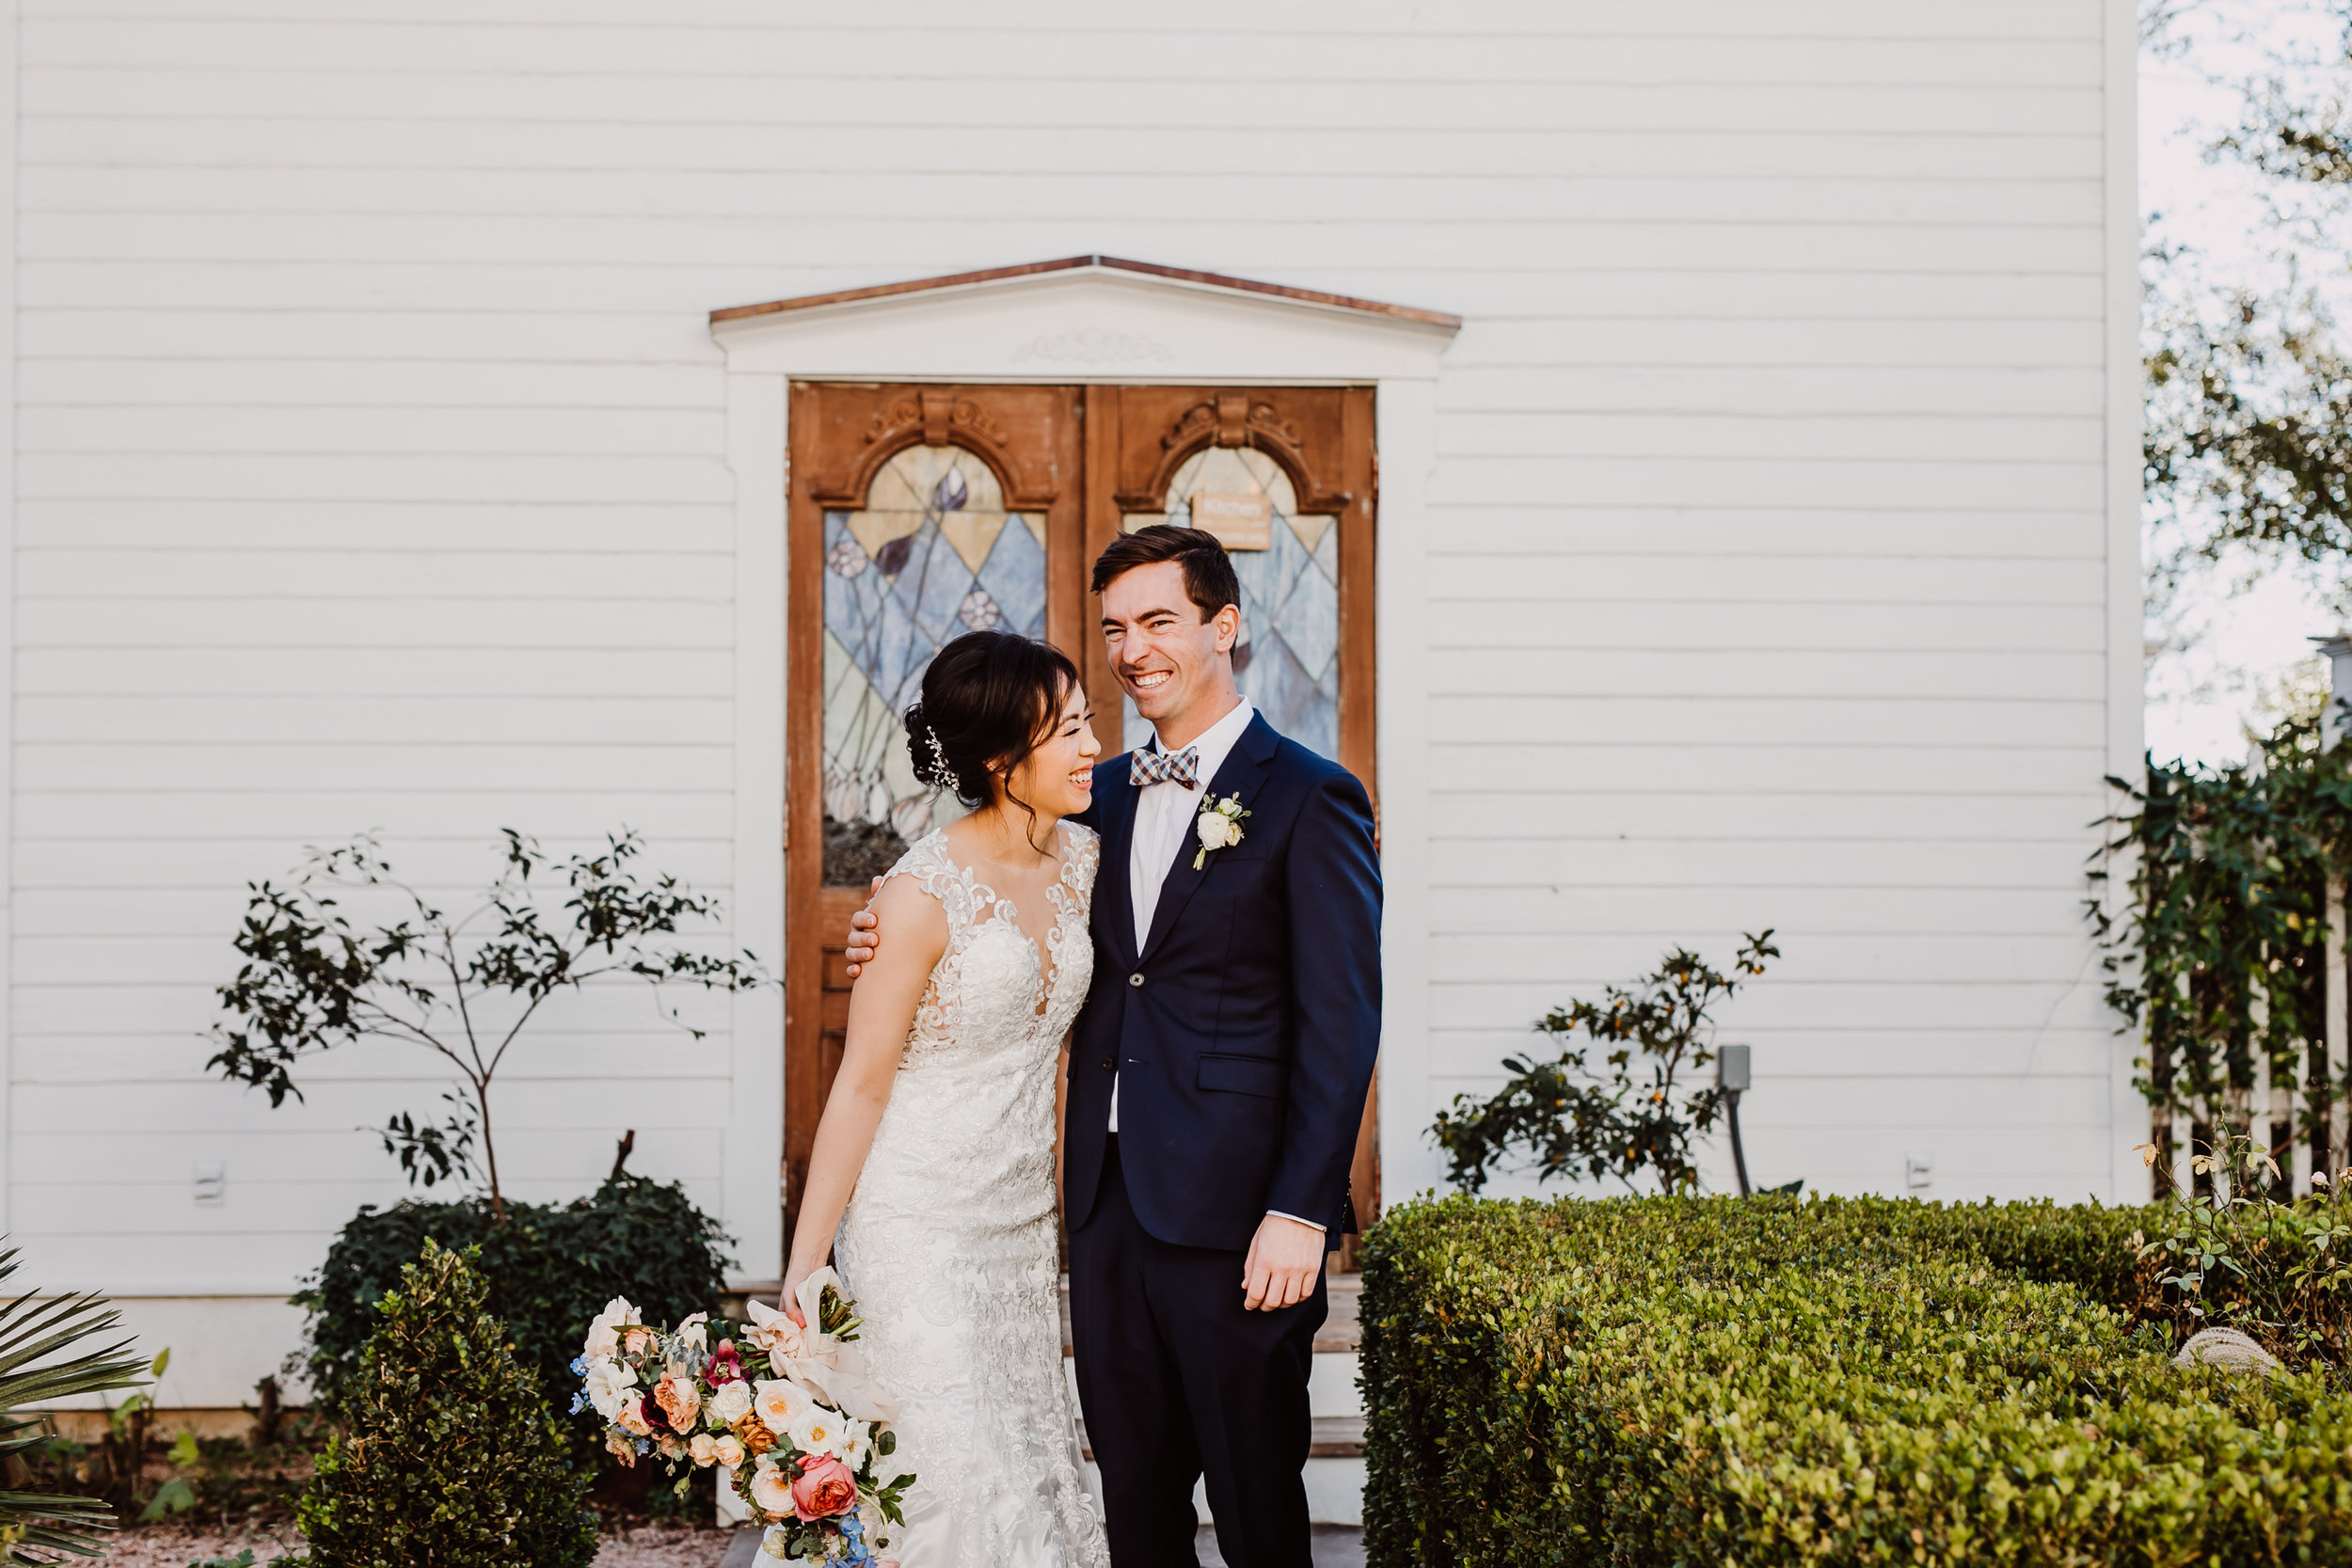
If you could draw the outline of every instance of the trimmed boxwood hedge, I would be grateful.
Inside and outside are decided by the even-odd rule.
[[[2151,1211],[1839,1200],[1654,1199],[1538,1203],[1455,1198],[1400,1206],[1366,1239],[1362,1370],[1367,1415],[1366,1558],[1377,1568],[1412,1564],[2275,1563],[2352,1563],[2352,1402],[2317,1373],[2263,1378],[2174,1370],[2167,1329],[2140,1319],[2156,1288],[2128,1238],[2152,1223]]]

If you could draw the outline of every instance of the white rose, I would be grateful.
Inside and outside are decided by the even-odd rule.
[[[1196,825],[1197,833],[1204,851],[1230,847],[1240,842],[1241,830],[1233,819],[1215,811],[1207,811],[1199,816]]]
[[[853,1470],[862,1470],[870,1456],[870,1424],[865,1420],[850,1419],[844,1422],[839,1457]]]
[[[617,1297],[609,1302],[604,1311],[592,1321],[582,1353],[590,1360],[614,1355],[619,1344],[618,1328],[642,1323],[639,1309],[623,1298]]]
[[[722,1385],[711,1396],[709,1405],[710,1412],[723,1425],[731,1426],[753,1409],[754,1401],[753,1387],[748,1382],[738,1380]]]
[[[592,1361],[585,1375],[586,1392],[592,1404],[607,1421],[617,1419],[626,1392],[639,1382],[635,1369],[609,1358]]]
[[[773,1434],[784,1435],[802,1413],[815,1403],[810,1395],[798,1385],[787,1379],[759,1381],[754,1385],[754,1405],[762,1422]]]
[[[680,1341],[697,1352],[707,1352],[707,1313],[695,1313],[680,1323],[675,1332]]]
[[[850,1420],[840,1413],[811,1401],[787,1426],[787,1433],[795,1447],[806,1453],[841,1457]]]

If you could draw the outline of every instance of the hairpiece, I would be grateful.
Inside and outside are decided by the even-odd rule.
[[[948,764],[934,727],[927,723],[923,726],[922,738],[930,753],[930,760],[920,769],[924,781],[942,792],[954,793],[960,788],[956,772]]]

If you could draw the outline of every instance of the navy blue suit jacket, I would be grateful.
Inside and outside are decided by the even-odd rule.
[[[1136,798],[1126,752],[1096,766],[1093,806],[1079,819],[1102,834],[1102,858],[1092,899],[1093,982],[1073,1034],[1066,1135],[1066,1223],[1076,1232],[1091,1213],[1103,1170],[1115,1069],[1122,1171],[1136,1215],[1150,1234],[1174,1245],[1246,1250],[1268,1210],[1326,1224],[1335,1237],[1349,1226],[1348,1174],[1379,1042],[1381,886],[1370,803],[1361,784],[1336,764],[1281,736],[1260,716],[1253,719],[1202,796],[1203,802],[1237,794],[1248,812],[1241,843],[1211,851],[1196,872],[1199,842],[1189,832],[1163,885],[1150,934],[1137,952],[1129,872]]]

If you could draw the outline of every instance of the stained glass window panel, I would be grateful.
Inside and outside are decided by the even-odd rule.
[[[960,804],[918,780],[905,746],[901,714],[918,696],[923,672],[942,645],[967,631],[1000,626],[1035,637],[1044,632],[1045,582],[1042,518],[1007,512],[999,481],[984,462],[961,448],[915,446],[892,457],[876,475],[863,510],[824,515],[824,882],[855,886],[890,866],[914,837],[961,813]]]
[[[1242,632],[1233,655],[1238,686],[1278,731],[1327,757],[1338,755],[1338,651],[1337,582],[1339,531],[1332,515],[1298,515],[1294,486],[1279,463],[1252,448],[1211,448],[1184,462],[1170,480],[1166,513],[1126,515],[1123,524],[1129,531],[1159,522],[1189,527],[1193,495],[1263,492],[1274,511],[1267,549],[1230,552],[1241,588]],[[1150,742],[1152,727],[1124,701],[1123,742],[1132,749]]]

